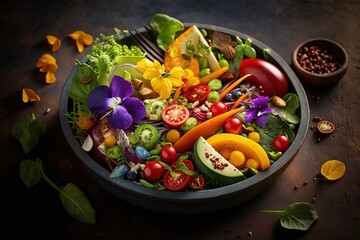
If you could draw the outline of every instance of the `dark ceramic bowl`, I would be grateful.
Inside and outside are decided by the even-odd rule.
[[[214,189],[189,192],[182,192],[162,191],[151,189],[124,179],[113,179],[109,177],[110,172],[101,166],[84,151],[76,138],[75,138],[70,125],[66,116],[68,109],[72,103],[68,96],[72,79],[77,70],[76,66],[70,74],[61,94],[60,107],[60,116],[61,126],[65,136],[69,144],[81,162],[95,180],[110,192],[122,199],[136,206],[161,212],[185,214],[194,214],[221,210],[241,204],[256,196],[268,188],[286,168],[290,163],[300,148],[306,135],[309,123],[309,108],[305,92],[297,77],[290,67],[278,54],[274,52],[262,43],[252,38],[252,43],[259,57],[264,58],[279,67],[289,79],[290,90],[298,95],[300,102],[300,109],[298,113],[300,120],[297,131],[297,135],[288,149],[269,169],[243,181],[230,185]],[[243,39],[249,38],[245,34],[224,28],[210,25],[196,24],[200,28],[215,30],[234,36],[238,36]],[[145,32],[145,28],[139,28],[138,31]],[[185,24],[185,26],[190,26],[194,24]]]
[[[292,55],[292,65],[295,72],[300,80],[313,86],[320,87],[327,87],[332,86],[339,82],[345,74],[347,70],[348,66],[348,57],[347,53],[343,47],[339,44],[331,40],[322,38],[316,38],[307,40],[297,46],[294,51]],[[336,70],[326,74],[324,70],[322,73],[317,73],[309,72],[310,68],[305,69],[300,62],[305,60],[300,60],[302,55],[301,52],[306,46],[309,50],[313,46],[317,46],[323,50],[327,50],[329,54],[335,58],[332,60],[327,60],[323,57],[320,59],[332,63],[337,62],[339,65]],[[316,64],[321,65],[321,62]]]

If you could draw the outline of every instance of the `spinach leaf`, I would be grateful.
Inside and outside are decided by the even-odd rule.
[[[77,186],[72,183],[68,183],[62,190],[60,193],[60,197],[63,204],[66,209],[71,216],[77,219],[82,222],[90,224],[94,224],[95,222],[95,212],[86,196],[84,192],[80,190]]]
[[[97,77],[95,72],[94,71],[88,64],[77,61],[77,63],[79,66],[77,71],[72,81],[69,91],[69,96],[74,99],[78,100],[83,103],[86,103],[88,94],[93,90],[96,84]]]
[[[95,212],[88,199],[84,192],[79,189],[76,185],[72,183],[68,183],[64,188],[60,188],[56,185],[48,178],[44,172],[41,160],[37,157],[36,161],[30,160],[23,160],[20,164],[20,175],[21,179],[27,187],[31,187],[42,179],[46,182],[52,187],[60,193],[60,198],[65,208],[70,215],[76,219],[82,222],[90,224],[95,224]]]
[[[286,102],[286,107],[282,108],[277,107],[273,104],[275,103],[270,102],[269,105],[272,108],[282,117],[290,124],[298,124],[299,122],[299,118],[296,114],[297,109],[300,107],[300,101],[297,95],[293,93],[287,93],[283,98]]]
[[[290,205],[284,210],[262,210],[259,212],[268,213],[272,213],[276,215],[280,220],[281,225],[285,228],[306,231],[318,217],[317,213],[313,205],[305,202],[297,202]]]
[[[14,138],[15,138],[21,143],[23,151],[27,154],[28,153],[35,147],[39,140],[41,136],[45,133],[46,129],[45,125],[43,123],[36,119],[35,115],[32,113],[27,113],[24,119],[15,124],[12,129],[12,134]]]
[[[288,137],[290,142],[294,141],[295,135],[295,134],[290,127],[286,122],[273,115],[269,115],[269,120],[265,128],[256,127],[256,129],[260,135],[261,136],[259,144],[264,148],[266,152],[269,152],[273,150],[272,144],[275,137],[280,134],[286,134]]]
[[[183,23],[176,19],[164,14],[155,14],[152,18],[150,22],[150,26],[158,33],[157,40],[157,44],[159,48],[165,51],[166,51],[169,44],[173,42],[176,36],[176,33],[185,29]]]
[[[20,164],[20,177],[26,186],[30,188],[31,187],[41,180],[41,172],[38,170],[43,167],[41,161],[37,160],[36,161],[28,160],[23,160]]]

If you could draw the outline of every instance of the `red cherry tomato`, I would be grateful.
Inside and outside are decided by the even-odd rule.
[[[176,149],[172,146],[165,146],[161,149],[160,153],[160,157],[162,161],[168,164],[170,164],[174,163],[177,159],[177,154]]]
[[[188,186],[190,179],[190,175],[185,174],[183,171],[178,170],[175,168],[177,163],[178,162],[176,162],[171,165],[171,168],[175,170],[173,170],[173,174],[169,171],[166,172],[163,179],[163,183],[166,188],[173,191],[179,191],[183,190]],[[183,160],[183,165],[187,167],[188,169],[193,170],[193,165],[191,161],[189,160]]]
[[[190,177],[189,185],[192,189],[197,190],[201,189],[204,186],[205,182],[205,181],[202,175],[198,174],[195,174]]]
[[[172,128],[176,128],[180,126],[184,123],[186,122],[186,121],[189,117],[189,111],[185,106],[177,104],[171,104],[164,109],[162,113],[162,119],[164,123],[168,126]]]
[[[211,91],[210,87],[204,84],[197,84],[199,85],[190,86],[184,93],[189,102],[193,102],[198,101],[201,103],[205,102],[205,99],[206,101],[208,95]]]
[[[159,180],[162,176],[165,170],[165,169],[157,160],[153,160],[146,163],[146,164],[143,171],[143,175],[145,179],[151,182],[155,182]]]
[[[282,134],[278,135],[274,138],[273,143],[273,148],[277,151],[284,151],[288,148],[289,144],[289,140],[287,136]]]
[[[227,112],[227,108],[225,104],[222,102],[215,102],[210,106],[210,110],[212,114],[212,117],[214,117],[223,113]]]
[[[231,117],[227,119],[226,119],[224,123],[224,131],[228,133],[240,134],[242,131],[242,124],[241,120],[236,117]]]
[[[248,58],[241,61],[240,68],[240,75],[243,76],[247,74],[251,74],[252,75],[244,80],[251,83],[260,88],[264,91],[264,94],[270,97],[274,95],[281,97],[285,95],[288,91],[288,81],[286,77],[280,69],[271,63],[262,59],[256,58]]]

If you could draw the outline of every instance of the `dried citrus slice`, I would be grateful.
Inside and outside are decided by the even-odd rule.
[[[321,166],[321,170],[320,171],[323,176],[329,180],[337,180],[341,178],[344,174],[346,169],[345,164],[338,160],[328,160]]]

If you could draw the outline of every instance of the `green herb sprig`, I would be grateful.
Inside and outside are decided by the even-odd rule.
[[[290,205],[284,210],[260,210],[260,212],[267,213],[271,213],[277,215],[280,220],[281,225],[285,228],[305,231],[309,229],[313,222],[318,219],[317,213],[313,205],[305,202],[297,202]]]
[[[23,160],[20,164],[20,176],[25,185],[30,188],[42,179],[60,193],[60,198],[65,208],[70,215],[76,219],[82,222],[89,224],[95,224],[95,220],[96,216],[95,212],[90,202],[83,191],[74,184],[70,183],[61,188],[54,184],[45,174],[43,168],[42,162],[38,157],[35,161],[31,160]]]

